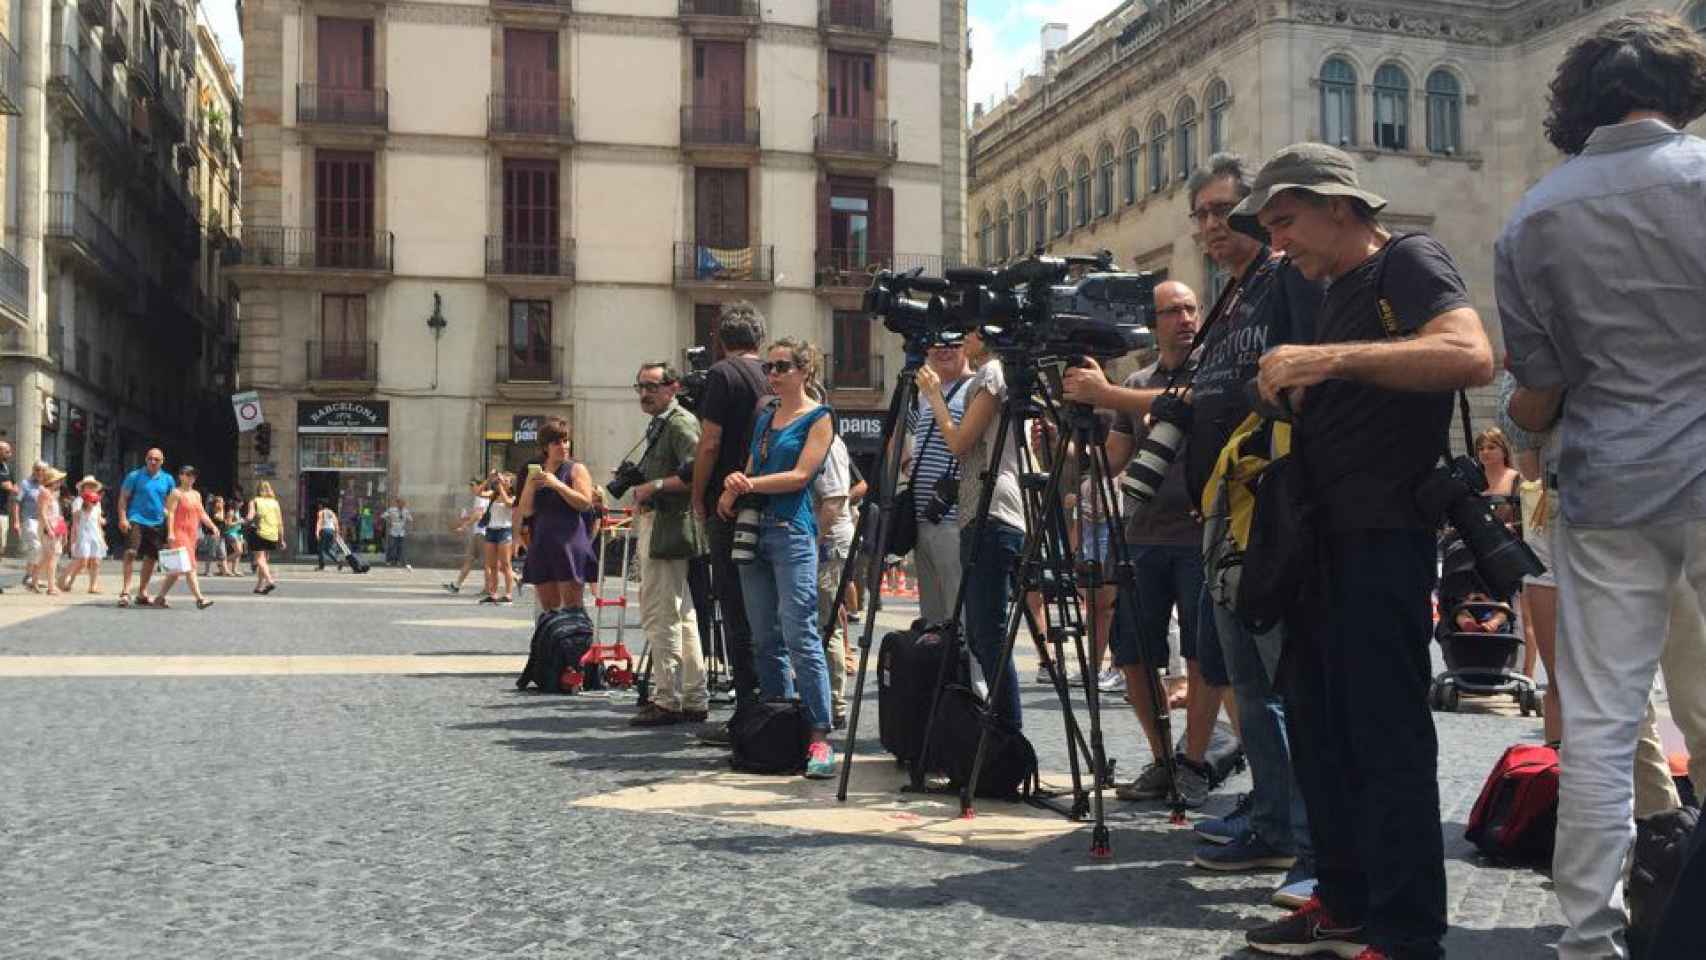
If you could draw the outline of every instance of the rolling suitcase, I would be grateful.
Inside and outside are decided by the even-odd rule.
[[[878,658],[879,735],[883,747],[903,765],[909,765],[919,759],[943,659],[950,649],[958,651],[960,660],[948,674],[948,683],[970,684],[963,649],[948,632],[956,628],[951,624],[930,626],[918,619],[909,630],[888,633],[883,639]]]

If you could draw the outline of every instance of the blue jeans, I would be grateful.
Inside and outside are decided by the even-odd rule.
[[[387,536],[386,543],[386,562],[390,564],[404,564],[405,546],[406,538],[402,536]]]
[[[976,542],[973,526],[961,529],[961,561],[963,572],[965,638],[985,678],[992,686],[991,694],[997,713],[1019,728],[1022,721],[1017,673],[1011,655],[1002,670],[999,657],[1005,643],[1008,608],[1012,598],[1012,573],[1023,546],[1024,534],[1018,529],[992,519],[987,522],[981,543]],[[998,688],[993,684],[998,672],[1003,677]]]
[[[1296,855],[1304,866],[1312,869],[1313,851],[1303,793],[1296,785],[1286,727],[1286,709],[1265,668],[1254,637],[1232,612],[1208,599],[1239,716],[1241,737],[1252,776],[1250,819],[1255,833],[1275,848]]]
[[[341,565],[342,560],[334,555],[336,537],[332,531],[323,529],[318,532],[317,548],[319,565],[323,567],[329,562],[335,565]]]
[[[755,559],[751,564],[737,565],[747,618],[752,630],[760,695],[766,699],[791,699],[798,695],[813,730],[828,732],[832,727],[829,680],[817,615],[817,548],[813,536],[767,520],[761,528]]]

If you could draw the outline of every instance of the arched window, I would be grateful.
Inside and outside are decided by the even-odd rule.
[[[1374,80],[1374,141],[1376,146],[1388,149],[1403,150],[1408,148],[1408,114],[1410,89],[1407,76],[1397,64],[1387,63],[1377,69]]]
[[[987,266],[992,262],[991,251],[991,218],[989,213],[986,209],[980,214],[978,240],[979,262]]]
[[[1029,209],[1026,195],[1022,189],[1015,198],[1013,209],[1012,252],[1015,257],[1022,257],[1026,254],[1029,241],[1028,219]]]
[[[1175,170],[1180,181],[1187,180],[1194,168],[1197,124],[1195,102],[1187,96],[1178,104],[1175,114],[1176,139],[1175,148]]]
[[[1443,69],[1435,69],[1426,80],[1428,149],[1432,152],[1447,155],[1461,153],[1461,128],[1462,96],[1459,82],[1453,74]],[[1700,10],[1706,10],[1706,3],[1697,8],[1697,18]]]
[[[1149,136],[1149,184],[1151,193],[1158,193],[1167,181],[1166,150],[1168,138],[1167,122],[1164,116],[1157,114],[1150,123]]]
[[[1123,140],[1124,180],[1123,202],[1128,205],[1135,203],[1141,188],[1139,180],[1140,144],[1139,137],[1135,129],[1128,129]]]
[[[1108,216],[1112,211],[1115,180],[1115,158],[1114,149],[1111,144],[1104,143],[1100,149],[1098,157],[1096,196],[1096,214],[1098,218]]]
[[[1223,80],[1216,79],[1210,86],[1206,97],[1208,124],[1208,151],[1211,156],[1227,149],[1227,117],[1229,106],[1229,95],[1227,85]]]
[[[1035,205],[1032,228],[1033,232],[1032,245],[1039,248],[1044,246],[1047,238],[1049,201],[1047,185],[1040,179],[1034,183],[1032,191]]]
[[[1342,58],[1332,57],[1323,64],[1320,75],[1321,99],[1321,137],[1324,142],[1336,145],[1350,145],[1355,143],[1356,115],[1356,73],[1354,68]]]
[[[994,259],[1002,260],[1007,257],[1010,246],[1010,212],[1006,201],[1002,201],[997,213],[995,242],[994,247]]]
[[[1088,159],[1082,156],[1078,159],[1075,169],[1076,192],[1075,225],[1082,226],[1089,222],[1092,206],[1091,197],[1092,181],[1091,168]]]
[[[1053,234],[1057,237],[1063,236],[1068,231],[1070,220],[1070,189],[1068,173],[1063,169],[1059,169],[1054,178],[1054,225]]]

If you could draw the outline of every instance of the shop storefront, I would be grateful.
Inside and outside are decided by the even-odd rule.
[[[484,437],[484,456],[482,466],[484,471],[500,470],[514,473],[519,477],[525,476],[526,466],[529,462],[539,462],[541,458],[538,442],[539,431],[547,417],[558,416],[572,423],[572,408],[564,406],[544,406],[526,409],[516,407],[494,405],[487,408],[486,427]]]
[[[871,411],[850,410],[836,412],[838,431],[849,452],[850,456],[861,472],[874,487],[879,456],[882,448],[884,411]]]
[[[299,401],[297,405],[297,451],[299,482],[297,553],[313,552],[313,522],[321,503],[337,511],[346,539],[356,549],[377,549],[378,520],[386,509],[389,486],[389,403],[385,401]]]

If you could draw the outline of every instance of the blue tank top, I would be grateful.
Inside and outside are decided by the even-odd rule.
[[[780,430],[772,431],[770,426],[777,408],[773,405],[761,413],[754,429],[751,450],[752,461],[756,468],[753,476],[762,476],[792,470],[798,462],[813,424],[830,411],[828,405],[822,405],[796,419]],[[799,490],[786,494],[767,494],[764,516],[767,521],[786,522],[795,530],[815,538],[818,532],[810,482]]]

